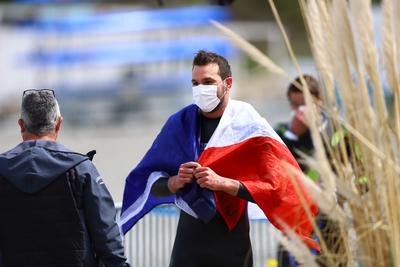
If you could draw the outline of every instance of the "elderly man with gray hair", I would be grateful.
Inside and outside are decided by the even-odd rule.
[[[88,156],[73,152],[56,141],[63,119],[53,90],[43,89],[39,90],[26,90],[23,95],[19,124],[23,141],[13,149],[0,155],[0,267],[51,266],[81,267],[104,266],[129,266],[126,262],[120,232],[115,220],[116,212],[112,199],[100,175]]]

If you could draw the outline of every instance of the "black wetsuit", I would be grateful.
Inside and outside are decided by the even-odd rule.
[[[183,211],[181,211],[174,245],[171,257],[170,267],[242,267],[244,266],[249,267],[253,266],[252,257],[252,251],[249,233],[249,221],[246,208],[234,229],[230,233],[227,226],[221,215],[217,212],[215,216],[207,225],[200,220],[194,218]],[[220,118],[214,119],[210,119],[201,115],[201,127],[200,145],[202,150],[204,149],[218,125]],[[156,182],[152,189],[152,194],[162,195],[171,194],[168,190],[166,177]],[[241,183],[237,196],[246,200],[254,202],[251,196]]]

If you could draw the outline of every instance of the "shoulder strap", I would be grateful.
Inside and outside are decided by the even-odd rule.
[[[82,202],[83,194],[83,184],[80,180],[78,176],[75,168],[72,168],[65,173],[66,178],[74,199],[75,201],[76,206],[79,210],[83,208],[83,200]]]
[[[80,180],[76,170],[75,167],[67,171],[65,174],[68,184],[70,188],[77,207],[78,209],[82,209],[83,207],[83,200],[82,202],[83,196],[83,184]],[[91,150],[86,154],[88,158],[92,161],[96,152],[96,150]]]
[[[96,150],[92,150],[88,152],[87,151],[86,155],[92,162],[93,160],[93,159],[96,153],[97,153]]]

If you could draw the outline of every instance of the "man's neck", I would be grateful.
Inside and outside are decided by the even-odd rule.
[[[43,140],[54,141],[56,141],[57,138],[56,138],[55,134],[51,134],[42,136],[33,135],[35,134],[25,133],[27,134],[23,134],[22,137],[23,141]]]

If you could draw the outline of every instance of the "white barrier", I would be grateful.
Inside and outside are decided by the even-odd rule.
[[[125,236],[124,240],[126,255],[129,261],[133,266],[148,267],[165,267],[169,265],[170,256],[172,249],[179,217],[179,209],[172,205],[163,205],[154,209],[137,223]],[[266,220],[250,220],[250,234],[253,251],[253,257],[254,267],[267,267],[267,261],[276,258],[277,248],[278,243],[275,232],[278,231]],[[121,204],[117,203],[116,207],[120,212]]]

